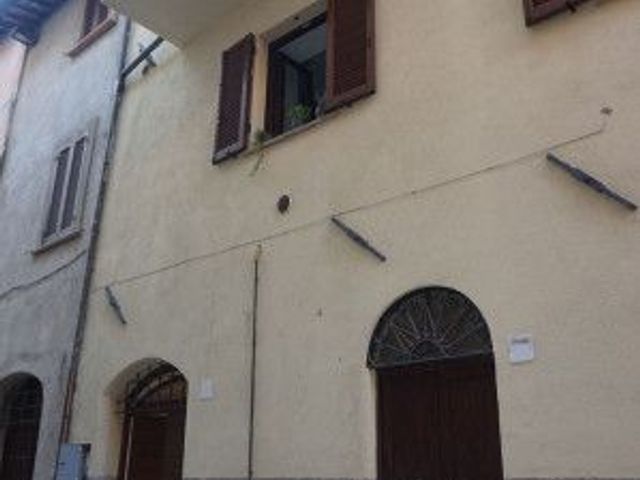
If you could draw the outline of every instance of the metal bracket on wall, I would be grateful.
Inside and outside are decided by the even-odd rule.
[[[559,167],[569,174],[577,180],[602,195],[618,203],[627,209],[635,212],[639,207],[635,203],[616,192],[602,182],[592,176],[581,169],[570,164],[562,160],[552,153],[547,153],[547,160],[551,163]]]
[[[366,250],[375,256],[379,260],[382,262],[387,262],[387,257],[369,243],[364,237],[335,217],[331,217],[331,221],[344,233],[353,241],[358,245]]]
[[[151,44],[142,50],[136,58],[121,71],[120,77],[119,88],[122,89],[125,81],[128,76],[142,63],[149,59],[154,51],[164,43],[164,39],[162,37],[158,36]]]
[[[127,325],[128,323],[123,313],[121,306],[112,290],[110,286],[107,286],[105,289],[107,300],[109,304],[112,308],[120,321],[123,325]]]

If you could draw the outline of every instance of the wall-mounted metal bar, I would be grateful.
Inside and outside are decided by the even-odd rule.
[[[250,400],[248,434],[247,469],[247,473],[248,480],[254,480],[254,463],[255,441],[256,380],[257,348],[257,337],[258,317],[260,278],[260,261],[262,253],[262,246],[259,244],[254,255],[253,284],[252,315],[251,350],[250,375]]]
[[[121,83],[123,83],[130,74],[144,61],[161,45],[163,44],[164,40],[162,37],[157,37],[152,43],[143,50],[140,53],[133,61],[122,70],[121,75]]]
[[[107,286],[105,289],[107,300],[109,304],[112,308],[120,321],[123,325],[127,325],[128,323],[124,315],[120,304],[112,290],[110,286]]]
[[[634,211],[638,209],[637,204],[617,193],[605,184],[579,168],[572,165],[562,160],[552,153],[548,153],[547,156],[548,161],[564,170],[577,180],[602,195],[618,203],[628,209]]]
[[[331,217],[331,221],[344,233],[353,241],[358,245],[366,250],[375,256],[379,260],[382,262],[387,262],[387,257],[369,243],[364,237],[348,226],[336,217]]]

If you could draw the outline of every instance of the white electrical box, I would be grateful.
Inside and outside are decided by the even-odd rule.
[[[56,474],[56,480],[84,480],[86,477],[86,472],[87,460],[90,449],[90,445],[86,444],[63,444],[60,449]]]

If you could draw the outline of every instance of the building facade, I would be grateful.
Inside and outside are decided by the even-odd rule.
[[[21,43],[17,41],[9,39],[4,39],[0,44],[0,142],[0,170],[2,166],[7,141],[12,113],[15,105],[16,97],[19,85],[25,53],[25,46]]]
[[[64,412],[68,401],[68,382],[72,369],[93,225],[119,75],[125,22],[112,17],[87,23],[92,2],[72,0],[67,2],[3,2],[0,10],[0,31],[8,45],[13,37],[30,46],[1,47],[3,83],[8,72],[15,88],[7,90],[2,86],[3,101],[16,98],[10,126],[3,106],[2,131],[9,131],[3,167],[0,173],[0,256],[0,477],[4,480],[24,479],[49,480],[53,479],[63,426],[68,419]],[[5,52],[14,66],[5,71]],[[24,64],[15,56],[25,54]],[[17,79],[22,78],[16,95]]]
[[[130,58],[160,35],[168,40],[127,83],[90,300],[71,440],[91,444],[90,479],[227,479],[232,478],[381,479],[617,479],[640,478],[638,352],[640,225],[633,200],[640,200],[637,127],[640,122],[640,4],[633,0],[575,2],[573,15],[564,1],[525,1],[507,0],[385,0],[158,2],[115,0],[110,3],[144,26],[134,29]]]

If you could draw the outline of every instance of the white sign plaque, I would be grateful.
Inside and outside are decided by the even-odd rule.
[[[208,401],[213,400],[214,396],[214,389],[213,380],[206,378],[208,379],[203,379],[200,386],[199,399],[203,401]]]
[[[535,347],[532,335],[515,335],[510,337],[509,338],[509,356],[512,364],[519,364],[533,361],[535,358]]]

